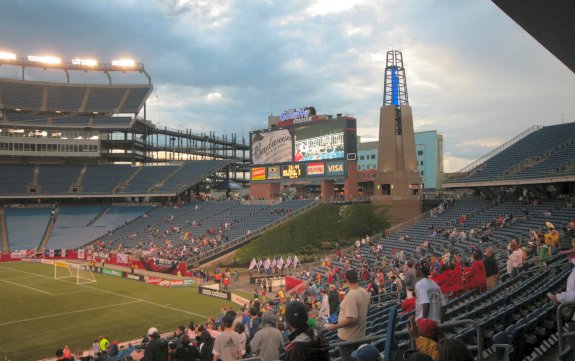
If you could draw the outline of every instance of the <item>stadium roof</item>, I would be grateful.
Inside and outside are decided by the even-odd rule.
[[[539,0],[524,0],[520,1],[512,0],[492,0],[495,4],[556,57],[568,67],[571,71],[575,72],[575,20],[575,3],[571,0],[555,0],[551,2]]]

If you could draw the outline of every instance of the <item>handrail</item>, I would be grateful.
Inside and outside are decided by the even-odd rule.
[[[437,325],[440,330],[447,328],[450,328],[465,325],[473,325],[476,330],[478,345],[477,343],[477,347],[472,346],[468,346],[469,349],[473,349],[477,348],[478,354],[477,360],[482,361],[484,360],[483,356],[484,346],[483,330],[479,322],[472,319],[463,319],[459,320],[453,321],[448,321]],[[388,334],[382,334],[380,335],[366,336],[356,340],[344,341],[334,343],[330,343],[330,348],[342,346],[353,345],[375,341],[385,338]],[[408,330],[404,330],[395,333],[395,337],[408,335]]]
[[[525,137],[530,134],[544,127],[542,126],[534,125],[524,131],[507,142],[501,145],[468,165],[461,169],[455,173],[466,173],[472,170],[483,162],[501,152]]]

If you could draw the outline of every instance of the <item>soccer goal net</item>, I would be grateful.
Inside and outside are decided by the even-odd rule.
[[[82,284],[93,283],[97,282],[94,275],[88,266],[79,264],[72,263],[64,261],[54,261],[54,279],[68,279],[72,280],[77,284]]]

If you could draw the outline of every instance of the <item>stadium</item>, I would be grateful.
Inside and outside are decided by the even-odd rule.
[[[357,132],[362,120],[346,113],[329,114],[312,105],[288,110],[268,118],[268,128],[251,131],[247,140],[232,134],[173,129],[154,122],[147,107],[155,85],[144,64],[121,58],[106,63],[78,58],[68,61],[0,52],[0,67],[13,69],[20,76],[0,78],[0,277],[0,356],[7,360],[228,360],[219,343],[225,337],[239,341],[236,360],[575,360],[574,328],[575,290],[572,261],[575,257],[575,122],[517,129],[519,134],[457,172],[443,174],[443,135],[416,132],[408,91],[409,69],[405,69],[402,51],[390,50],[386,54],[383,102],[379,109],[378,141],[363,143]],[[570,23],[566,12],[555,25],[542,29],[533,22],[541,8],[520,9],[506,1],[493,2],[575,72],[572,40],[568,46],[557,40]],[[107,80],[103,83],[73,82],[75,73],[90,73]],[[281,334],[281,346],[263,352],[273,339],[252,343],[273,333]],[[26,79],[30,68],[47,77]],[[53,74],[64,74],[67,81],[53,81]]]

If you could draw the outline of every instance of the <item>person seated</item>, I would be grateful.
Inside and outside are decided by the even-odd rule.
[[[433,361],[439,361],[439,351],[437,343],[439,336],[439,331],[437,323],[434,320],[430,319],[421,318],[416,321],[415,316],[411,316],[407,328],[411,339],[415,341],[416,350],[429,356],[430,356]]]

